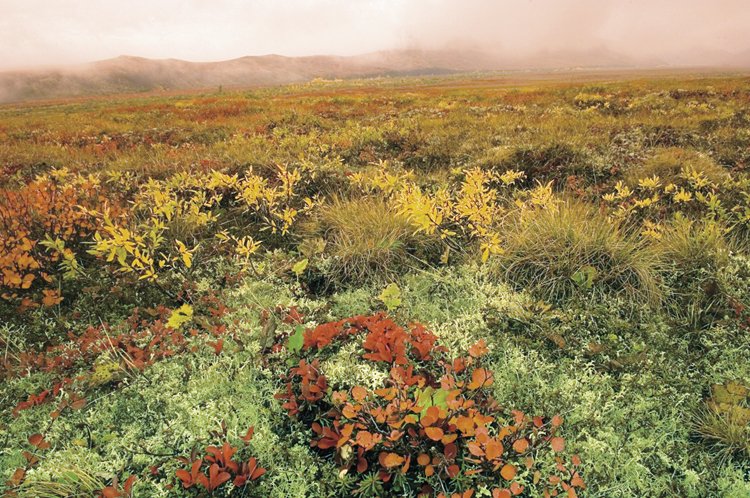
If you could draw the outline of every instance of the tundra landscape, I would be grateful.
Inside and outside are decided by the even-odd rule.
[[[500,59],[483,51],[393,50],[359,56],[247,57],[214,64],[126,57],[61,69],[7,69],[0,76],[0,329],[0,492],[9,497],[475,497],[750,497],[750,73],[742,63],[681,67],[601,50],[556,48],[532,59]]]

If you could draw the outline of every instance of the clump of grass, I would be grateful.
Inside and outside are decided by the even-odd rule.
[[[632,169],[627,176],[627,182],[631,185],[637,185],[640,179],[657,176],[664,181],[670,183],[677,182],[682,172],[693,171],[701,173],[712,183],[719,184],[728,178],[728,173],[708,155],[694,150],[675,147],[657,149],[656,153],[639,166]]]
[[[658,303],[661,297],[658,275],[659,260],[655,252],[637,238],[592,207],[577,201],[564,201],[545,209],[523,212],[505,230],[505,252],[500,257],[500,265],[507,278],[517,286],[527,288],[549,300],[561,301],[577,295],[590,294],[596,297],[624,295],[634,302]]]
[[[401,214],[384,200],[364,197],[355,199],[334,198],[331,202],[323,206],[304,231],[307,239],[321,237],[325,243],[323,256],[328,258],[326,272],[333,281],[340,284],[382,283],[391,280],[412,268],[421,266],[438,251],[439,241],[437,237],[415,233],[415,228],[405,215]]]
[[[662,231],[658,244],[660,252],[664,254],[674,267],[687,272],[694,271],[701,268],[716,270],[728,262],[730,248],[725,236],[726,230],[717,223],[709,220],[696,222],[684,217],[678,217]]]
[[[578,109],[600,108],[604,107],[608,102],[607,96],[597,93],[580,92],[573,98],[573,103]]]
[[[597,166],[592,160],[591,156],[583,149],[573,144],[552,141],[548,143],[519,148],[511,153],[504,152],[502,159],[494,169],[501,171],[512,169],[524,172],[525,176],[523,181],[520,185],[524,187],[531,187],[539,182],[544,183],[553,181],[556,189],[560,190],[565,187],[568,179],[572,177],[577,177],[585,183],[595,183],[601,180],[609,174]]]
[[[705,407],[696,415],[695,430],[723,459],[734,455],[743,454],[750,458],[750,428],[747,424],[743,423],[732,413],[719,411],[715,408]]]
[[[48,480],[40,479],[30,480],[20,488],[18,496],[29,498],[57,498],[74,497],[95,496],[96,492],[107,486],[101,478],[90,471],[73,464],[66,464],[65,467],[56,469],[54,477]]]
[[[737,455],[750,457],[750,408],[748,404],[750,392],[746,386],[738,382],[728,382],[712,386],[711,396],[697,413],[694,419],[694,430],[724,459]]]
[[[719,271],[729,263],[730,245],[725,236],[726,230],[716,222],[710,221],[695,222],[683,217],[679,217],[666,227],[655,247],[666,264],[662,267],[669,294],[670,310],[674,316],[685,320],[695,328],[699,328],[711,322],[714,318],[723,314],[724,310]]]

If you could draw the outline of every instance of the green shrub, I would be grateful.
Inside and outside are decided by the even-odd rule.
[[[307,240],[320,236],[325,242],[323,256],[328,258],[325,271],[329,278],[340,284],[359,284],[367,282],[384,282],[389,281],[411,268],[420,266],[438,251],[439,241],[436,237],[416,233],[407,216],[400,214],[384,200],[373,198],[344,199],[335,198],[328,204],[323,206],[305,230]]]
[[[658,278],[658,259],[653,251],[626,230],[590,206],[575,201],[565,201],[545,209],[524,212],[508,225],[505,232],[505,252],[500,257],[500,266],[509,280],[520,287],[526,287],[539,294],[545,299],[564,300],[578,294],[609,295],[626,295],[633,301],[655,303],[661,299]]]

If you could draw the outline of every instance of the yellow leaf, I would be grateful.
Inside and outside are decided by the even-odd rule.
[[[192,320],[193,314],[193,308],[188,304],[183,304],[181,307],[173,311],[169,318],[167,322],[167,326],[175,330],[178,330],[184,324]]]
[[[308,266],[309,262],[307,258],[304,258],[292,266],[292,270],[298,278],[303,273]]]

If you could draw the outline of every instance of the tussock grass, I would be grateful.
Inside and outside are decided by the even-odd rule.
[[[625,295],[636,302],[658,303],[661,297],[658,275],[659,260],[656,253],[635,237],[590,206],[574,201],[565,201],[545,209],[525,212],[510,223],[505,232],[505,252],[500,258],[500,266],[509,280],[518,286],[527,288],[549,300],[561,301],[578,294],[590,293],[600,297],[607,295]]]
[[[304,231],[307,237],[322,237],[326,244],[324,255],[329,257],[328,273],[330,278],[339,284],[359,284],[371,282],[385,282],[403,274],[411,268],[422,266],[425,258],[429,258],[437,251],[439,240],[435,237],[415,233],[415,229],[406,216],[398,212],[383,199],[361,197],[354,199],[333,198],[331,202],[321,208],[317,215]]]
[[[47,480],[41,479],[28,481],[20,488],[18,496],[26,498],[57,498],[86,497],[93,496],[106,485],[104,480],[90,471],[73,464],[67,464],[64,468],[57,468],[53,479]]]
[[[663,267],[668,296],[668,302],[671,315],[686,322],[695,328],[703,327],[722,315],[726,307],[719,276],[720,271],[728,264],[732,245],[725,236],[726,230],[719,224],[711,221],[695,222],[680,216],[665,228],[655,246],[664,263]]]
[[[660,148],[641,165],[632,169],[627,176],[627,182],[631,185],[637,185],[639,179],[657,176],[666,182],[675,183],[683,171],[693,171],[702,173],[712,183],[719,184],[728,178],[728,173],[708,155],[694,150],[675,147]]]
[[[750,427],[738,412],[721,410],[715,407],[707,406],[699,410],[693,422],[694,429],[705,441],[723,460],[736,455],[750,458]],[[736,407],[737,411],[743,408]]]
[[[657,245],[658,249],[673,268],[685,272],[693,272],[703,269],[714,271],[728,263],[730,245],[725,236],[726,230],[720,224],[710,221],[696,222],[680,216],[674,220],[662,233]]]
[[[578,146],[563,142],[551,141],[549,142],[516,149],[512,154],[508,154],[504,161],[500,164],[500,170],[514,169],[524,172],[526,176],[523,185],[530,188],[537,182],[545,183],[553,180],[557,189],[564,188],[567,177],[574,175],[597,177],[599,173],[591,163],[590,158]]]

